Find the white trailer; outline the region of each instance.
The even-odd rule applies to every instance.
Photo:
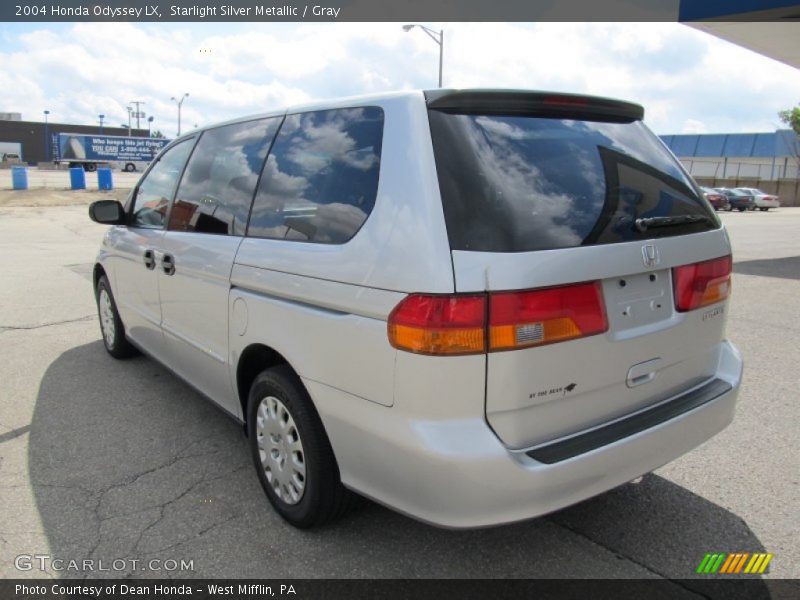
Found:
[[[67,165],[71,167],[81,166],[87,171],[94,171],[99,166],[109,166],[116,169],[131,172],[144,170],[156,154],[171,140],[142,137],[124,136],[115,136],[69,133],[58,133],[57,157],[55,162]]]

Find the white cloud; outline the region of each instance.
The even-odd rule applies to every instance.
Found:
[[[687,119],[684,123],[680,133],[689,134],[698,134],[709,133],[705,123],[704,122],[693,119]]]
[[[439,48],[418,28],[404,34],[399,23],[259,24],[255,25],[82,23],[65,27],[43,27],[17,35],[9,24],[0,31],[7,42],[0,54],[0,86],[4,91],[2,110],[22,112],[25,118],[37,119],[49,108],[52,120],[93,124],[101,112],[109,125],[127,122],[126,104],[132,100],[145,100],[144,111],[155,116],[154,126],[174,135],[178,113],[170,97],[190,92],[182,111],[184,127],[260,112],[311,99],[436,85]],[[706,130],[712,132],[771,130],[779,125],[776,112],[800,101],[800,80],[795,69],[676,23],[451,23],[432,27],[445,27],[445,85],[453,87],[503,87],[544,89],[611,96],[641,102],[646,108],[646,122],[659,133]]]

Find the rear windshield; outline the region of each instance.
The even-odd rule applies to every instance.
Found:
[[[641,122],[615,123],[520,116],[465,115],[429,110],[429,118],[448,234],[451,249],[496,252],[520,252],[623,242],[698,232],[720,227],[713,213],[663,144]],[[694,222],[639,231],[634,225],[637,218],[699,214],[710,218]]]

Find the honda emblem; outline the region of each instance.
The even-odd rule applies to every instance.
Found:
[[[643,261],[645,266],[650,268],[655,267],[659,265],[661,260],[659,250],[655,245],[651,244],[647,244],[642,247],[642,255]]]

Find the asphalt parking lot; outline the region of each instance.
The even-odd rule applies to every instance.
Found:
[[[240,428],[159,365],[143,357],[119,363],[105,353],[100,338],[90,280],[91,265],[104,228],[89,222],[85,206],[0,207],[0,382],[0,565],[1,577],[77,577],[85,573],[48,570],[17,571],[13,561],[19,554],[44,554],[67,559],[193,559],[193,569],[166,573],[133,571],[97,573],[89,576],[254,577],[511,577],[691,577],[706,552],[770,552],[775,554],[767,578],[800,578],[800,474],[797,339],[800,332],[800,207],[767,212],[723,214],[734,246],[735,273],[727,333],[746,357],[745,377],[735,424],[702,447],[639,481],[549,516],[509,526],[473,531],[446,531],[427,526],[373,504],[322,530],[307,532],[287,527],[269,506],[255,476]],[[690,583],[675,587],[675,596],[695,597]]]

